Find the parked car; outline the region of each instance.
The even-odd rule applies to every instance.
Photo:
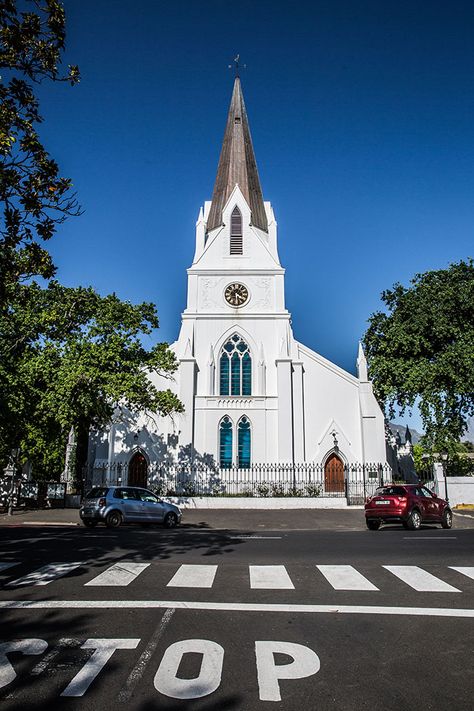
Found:
[[[161,523],[167,528],[173,528],[180,523],[182,515],[180,509],[173,504],[165,502],[149,490],[136,487],[112,487],[102,486],[91,489],[85,496],[79,513],[83,523],[88,527],[93,527],[102,522],[109,528],[117,527],[124,523]]]
[[[444,528],[448,529],[452,527],[452,512],[447,501],[440,498],[423,485],[386,485],[378,488],[373,496],[369,497],[365,504],[365,514],[367,527],[371,530],[377,530],[381,524],[401,522],[405,528],[413,530],[419,529],[422,523],[439,523]]]

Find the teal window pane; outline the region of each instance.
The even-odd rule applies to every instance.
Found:
[[[240,468],[250,468],[251,450],[251,436],[250,423],[248,419],[245,417],[240,420],[238,427],[238,464]]]
[[[224,468],[230,468],[232,465],[232,424],[229,418],[226,417],[220,424],[220,441],[219,445],[220,459],[220,466]]]
[[[241,394],[241,377],[240,358],[238,354],[234,353],[231,359],[231,395],[235,396]]]
[[[243,355],[242,361],[242,395],[251,395],[251,359],[248,352]]]
[[[220,395],[229,395],[229,359],[226,354],[222,354],[220,361]]]

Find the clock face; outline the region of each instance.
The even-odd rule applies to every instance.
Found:
[[[237,307],[242,306],[248,299],[248,291],[246,287],[242,284],[238,283],[232,283],[226,287],[225,292],[225,298],[228,303],[232,306]]]

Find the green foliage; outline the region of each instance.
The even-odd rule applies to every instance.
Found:
[[[459,441],[466,429],[468,418],[474,414],[474,262],[470,260],[450,265],[447,269],[416,274],[408,288],[398,284],[381,295],[389,313],[377,312],[371,316],[364,341],[370,374],[378,400],[386,409],[389,418],[393,418],[397,407],[402,415],[406,409],[418,405],[424,426],[426,445],[439,451],[450,443]]]
[[[159,391],[148,377],[152,372],[170,377],[177,367],[174,355],[164,343],[145,349],[141,339],[159,325],[155,305],[147,303],[136,305],[121,301],[114,295],[102,297],[91,288],[67,288],[53,280],[45,289],[34,283],[17,287],[17,299],[11,301],[8,314],[0,316],[0,448],[0,458],[4,459],[12,447],[21,447],[24,456],[31,461],[37,474],[51,478],[61,471],[68,434],[71,428],[86,437],[90,426],[101,427],[108,423],[117,412],[117,405],[134,411],[143,410],[163,415],[182,410],[180,400],[169,390]]]
[[[3,0],[0,4],[0,199],[2,210],[0,225],[0,305],[5,306],[10,292],[20,280],[39,275],[47,279],[54,275],[55,269],[49,254],[43,246],[43,242],[51,238],[57,227],[67,216],[80,214],[77,201],[71,190],[71,180],[60,176],[58,165],[41,143],[37,129],[42,120],[33,86],[47,80],[58,82],[69,82],[72,86],[80,80],[77,66],[69,66],[67,74],[60,74],[59,67],[65,44],[65,18],[63,5],[55,0],[48,0],[42,4],[34,0],[21,4],[32,11],[20,11],[16,0]]]

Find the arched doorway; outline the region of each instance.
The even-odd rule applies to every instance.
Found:
[[[128,486],[136,486],[146,488],[147,486],[147,479],[148,465],[145,456],[140,452],[136,452],[132,457],[129,463],[128,474]]]
[[[325,491],[335,493],[344,492],[345,490],[344,464],[338,455],[333,452],[328,458],[325,464],[324,470],[325,486]]]

